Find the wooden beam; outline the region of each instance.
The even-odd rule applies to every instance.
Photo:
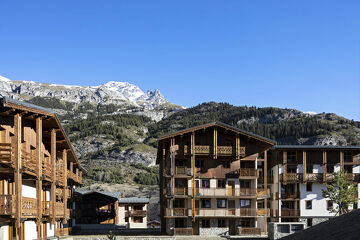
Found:
[[[266,191],[267,187],[267,151],[265,151],[264,154],[264,188]]]
[[[196,191],[195,180],[196,174],[195,155],[195,132],[192,132],[190,136],[190,141],[191,147],[190,145],[191,151],[190,149],[191,155],[190,154],[191,167],[193,172],[192,181],[192,221],[195,222],[195,212],[196,214],[195,205],[195,195]]]
[[[327,152],[325,151],[323,151],[323,156],[322,154],[323,162],[323,182],[326,183],[327,179]]]
[[[238,134],[236,134],[236,143],[235,141],[236,149],[236,160],[239,160],[241,156],[240,151],[240,145],[241,147],[240,142],[240,135]]]
[[[42,164],[43,160],[42,153],[42,119],[38,117],[37,119],[36,117],[36,171],[36,186],[37,206],[38,204],[37,213],[37,218],[36,222],[37,226],[38,229],[41,228],[42,208]],[[38,239],[41,239],[41,233],[42,232],[38,231],[37,234]]]
[[[307,171],[306,173],[307,165],[307,152],[305,151],[303,151],[303,182],[307,183],[305,182],[307,182]]]
[[[216,126],[214,126],[213,133],[213,158],[216,159],[217,159],[217,153],[218,137],[218,132]]]
[[[286,177],[287,173],[287,151],[283,151],[283,181],[286,185],[287,177],[287,175]]]
[[[22,175],[20,171],[22,166],[21,165],[22,132],[22,118],[20,114],[15,114],[14,117],[14,141],[15,155],[14,153],[15,161],[15,170],[14,174],[15,188],[16,210],[16,220],[15,224],[17,235],[16,233],[16,237],[18,240],[22,239],[21,232],[22,234],[21,228],[22,206]]]
[[[62,152],[63,166],[64,175],[63,173],[64,179],[64,189],[63,193],[64,209],[64,216],[66,214],[67,206],[67,197],[68,197],[66,193],[67,187],[67,150],[63,150]],[[65,216],[65,221],[64,223],[66,223],[66,216]],[[118,212],[115,213],[118,214]]]
[[[51,218],[52,220],[52,224],[55,225],[56,210],[55,206],[56,200],[56,183],[55,185],[56,179],[56,130],[54,129],[52,129],[51,134],[51,163],[52,171],[51,190],[51,202],[52,214]]]
[[[342,172],[344,169],[344,151],[342,151],[344,150],[340,151],[340,168]]]

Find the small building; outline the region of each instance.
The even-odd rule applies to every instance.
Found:
[[[125,224],[126,228],[147,228],[147,208],[149,203],[149,199],[147,198],[137,198],[133,197],[135,198],[123,198],[119,199],[119,214],[120,224]]]
[[[73,221],[74,226],[80,227],[81,231],[88,229],[104,229],[110,225],[114,225],[111,227],[136,228],[147,228],[147,207],[149,203],[149,198],[123,198],[121,192],[84,191],[77,191],[75,197],[75,217]]]

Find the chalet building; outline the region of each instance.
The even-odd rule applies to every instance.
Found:
[[[311,226],[335,216],[329,210],[335,206],[332,202],[322,197],[322,189],[326,189],[326,184],[333,179],[334,173],[343,169],[347,172],[350,181],[360,182],[360,146],[278,146],[271,140],[233,127],[222,123],[215,122],[184,130],[161,137],[158,145],[157,162],[160,166],[160,185],[161,229],[168,234],[183,235],[217,235],[221,234],[240,235],[255,235],[266,234],[274,229],[269,229],[268,223],[272,221],[279,231],[290,228],[294,232],[298,226]]]
[[[161,228],[164,233],[179,235],[211,235],[228,234],[232,235],[243,234],[259,234],[267,232],[267,225],[270,215],[270,193],[268,184],[266,155],[268,149],[275,145],[275,141],[224,124],[215,122],[177,132],[160,138],[158,146],[157,162],[160,166],[160,202]]]
[[[124,198],[120,192],[85,191],[79,191],[75,193],[75,207],[74,211],[76,212],[73,224],[74,229],[82,233],[86,233],[88,229],[93,232],[97,231],[101,231],[109,228],[109,225],[113,225],[114,229],[127,228],[131,229],[138,228],[147,228],[147,209],[149,202],[149,198]]]
[[[73,192],[74,186],[82,184],[82,170],[72,147],[54,111],[44,108],[4,97],[0,99],[0,220],[0,239],[44,239],[54,236],[67,235],[71,226],[70,218]]]

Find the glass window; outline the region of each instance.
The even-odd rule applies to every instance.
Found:
[[[217,208],[226,208],[226,199],[217,199]]]
[[[211,203],[210,199],[202,199],[201,202],[201,207],[204,208],[211,208]]]
[[[286,224],[278,224],[277,227],[278,232],[281,233],[290,233],[290,226]]]
[[[312,183],[307,183],[306,186],[306,190],[307,192],[311,192],[312,190]]]
[[[313,165],[307,165],[306,168],[306,172],[309,173],[313,173]]]
[[[219,228],[223,228],[226,227],[226,220],[224,219],[218,219],[218,226]]]
[[[328,200],[327,203],[327,210],[331,210],[333,207],[333,202],[330,200]]]
[[[210,180],[208,179],[203,179],[202,182],[202,188],[210,188]]]
[[[201,222],[201,227],[204,228],[210,228],[210,220],[208,219],[203,219]]]
[[[248,199],[240,199],[240,207],[243,208],[250,208],[251,206],[251,201]]]
[[[225,188],[226,184],[226,180],[224,179],[218,179],[217,182],[217,187],[220,188]]]
[[[306,209],[312,209],[312,200],[307,200],[306,203]]]

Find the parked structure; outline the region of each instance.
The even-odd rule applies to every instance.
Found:
[[[147,207],[149,203],[149,198],[123,198],[120,192],[85,191],[84,191],[75,192],[76,198],[76,202],[74,211],[76,212],[76,217],[73,221],[73,225],[77,227],[79,231],[90,229],[103,229],[111,227],[120,227],[133,229],[134,228],[147,228]]]
[[[275,146],[275,142],[257,135],[220,123],[214,122],[164,136],[159,139],[157,161],[160,166],[160,187],[161,225],[162,231],[169,234],[190,235],[201,235],[238,234],[243,235],[266,234],[268,230],[267,222],[302,222],[309,226],[326,220],[334,215],[329,210],[334,207],[332,203],[322,197],[322,191],[327,183],[333,179],[333,173],[344,169],[348,174],[349,180],[359,182],[360,168],[360,146],[339,147],[335,146]]]
[[[72,223],[68,221],[71,214],[69,207],[72,203],[73,189],[75,185],[80,185],[82,181],[82,171],[72,147],[54,111],[45,108],[3,97],[0,101],[0,218],[0,239],[44,239],[53,236],[67,235]]]

